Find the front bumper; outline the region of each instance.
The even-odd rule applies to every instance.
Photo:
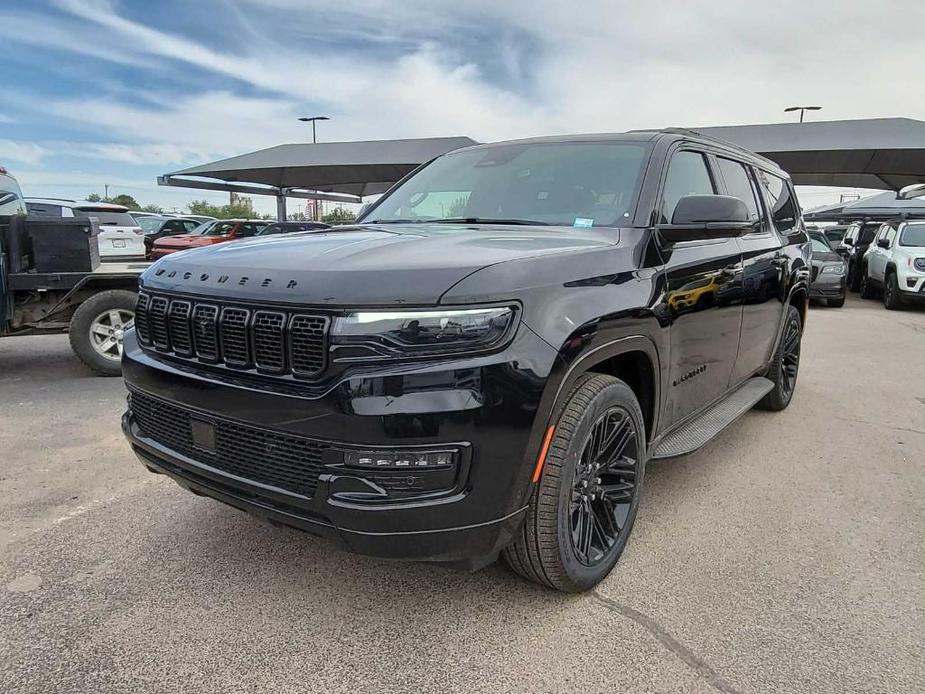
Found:
[[[845,275],[833,275],[820,273],[811,284],[808,296],[812,299],[836,299],[845,297],[847,289],[847,279]]]
[[[148,469],[169,475],[183,487],[277,523],[289,525],[326,538],[351,551],[385,558],[443,562],[475,569],[494,560],[522,522],[535,456],[535,421],[545,381],[558,357],[552,349],[522,325],[511,345],[502,353],[437,365],[392,367],[389,371],[346,378],[319,396],[308,397],[223,382],[210,372],[193,372],[142,351],[130,330],[124,344],[123,371],[129,389],[200,416],[246,428],[321,441],[332,446],[403,447],[460,445],[466,452],[453,487],[442,494],[368,502],[346,500],[339,491],[363,474],[325,463],[312,492],[304,494],[258,482],[209,465],[208,461],[171,446],[142,430],[130,407],[123,418],[123,429],[137,456]]]

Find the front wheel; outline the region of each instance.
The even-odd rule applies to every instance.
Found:
[[[853,263],[849,263],[847,281],[849,290],[856,293],[860,291],[861,276],[857,264],[852,262]]]
[[[897,310],[901,308],[902,304],[902,299],[900,293],[896,273],[891,271],[885,278],[883,296],[883,304],[886,309],[891,310]]]
[[[827,306],[834,308],[839,308],[843,307],[846,301],[845,296],[835,299],[827,299]]]
[[[587,374],[580,378],[571,392],[559,417],[542,469],[542,474],[531,496],[524,525],[516,539],[504,552],[505,559],[513,570],[528,580],[563,592],[581,592],[593,587],[609,574],[625,548],[637,513],[645,470],[646,444],[642,413],[634,392],[623,381],[607,375]]]
[[[126,290],[106,290],[93,295],[78,306],[70,322],[69,337],[72,349],[85,365],[97,374],[105,376],[116,376],[121,375],[122,344],[124,331],[133,325],[136,299],[136,293]]]
[[[761,409],[776,411],[784,410],[791,401],[795,387],[798,373],[801,347],[802,322],[799,311],[793,305],[789,305],[786,313],[783,334],[766,377],[774,383],[774,388],[756,405]]]

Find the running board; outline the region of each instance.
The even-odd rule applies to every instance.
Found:
[[[656,448],[651,457],[653,459],[667,458],[691,453],[701,447],[750,409],[774,388],[774,384],[768,378],[754,377],[746,381],[733,392],[712,406],[700,415],[663,439]]]

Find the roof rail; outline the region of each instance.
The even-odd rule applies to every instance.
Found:
[[[768,158],[731,141],[721,138],[689,128],[675,127],[669,127],[658,131],[663,133],[690,136],[718,143],[729,148],[746,153],[768,163],[777,169],[781,169],[780,165]]]

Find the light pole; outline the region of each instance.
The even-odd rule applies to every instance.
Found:
[[[301,117],[297,119],[302,122],[311,122],[312,126],[313,144],[317,143],[316,134],[316,121],[326,121],[331,119],[326,116],[314,116],[312,117]],[[315,199],[313,202],[313,217],[315,221],[320,220],[319,209],[319,200]]]
[[[316,121],[326,121],[331,119],[326,116],[314,116],[312,117],[302,117],[298,118],[299,121],[304,122],[312,122],[313,143],[317,143],[316,136]]]
[[[821,110],[822,106],[792,106],[784,109],[784,112],[789,112],[800,111],[800,123],[804,123],[804,115],[805,111],[817,111]]]

